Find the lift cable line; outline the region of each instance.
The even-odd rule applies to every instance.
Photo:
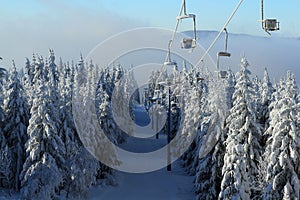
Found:
[[[200,64],[208,54],[210,51],[214,46],[222,34],[224,30],[225,29],[226,29],[229,24],[236,13],[241,5],[243,1],[244,0],[240,0],[238,4],[231,15],[230,16],[228,20],[227,20],[225,24],[222,28],[219,33],[216,37],[215,39],[204,54],[196,65],[196,66],[200,65]]]

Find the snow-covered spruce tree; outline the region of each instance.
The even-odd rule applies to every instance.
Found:
[[[262,100],[261,91],[262,85],[261,80],[257,77],[259,76],[255,76],[252,81],[253,88],[254,92],[253,102],[254,106],[254,110],[256,114],[256,116],[257,122],[261,124],[263,128],[263,126],[264,125],[261,121],[262,117],[263,119],[262,106]]]
[[[177,134],[180,134],[181,140],[180,138],[179,144],[175,144],[174,149],[175,155],[182,155],[183,164],[185,167],[189,167],[193,164],[194,158],[198,156],[194,154],[195,148],[195,143],[187,149],[187,144],[192,144],[195,139],[198,129],[201,114],[200,100],[198,94],[198,90],[194,87],[190,88],[190,84],[189,80],[184,79],[181,83],[181,90],[179,94],[183,97],[180,107],[181,116],[180,120],[179,127]],[[192,171],[196,171],[193,168]]]
[[[231,109],[233,105],[233,96],[235,89],[236,80],[235,79],[235,75],[229,68],[227,72],[228,73],[228,77],[225,79],[225,83],[226,99],[228,109]]]
[[[3,129],[5,118],[5,114],[3,109],[2,106],[0,106],[0,151],[1,155],[0,162],[1,163],[0,170],[0,188],[3,187],[7,187],[9,186],[7,176],[10,180],[10,175],[11,170],[7,171],[6,169],[10,169],[10,162],[11,164],[10,156],[10,152],[8,147],[7,144]],[[3,92],[2,83],[0,83],[0,105],[3,105],[2,104]]]
[[[125,142],[126,138],[126,134],[133,136],[135,131],[134,128],[134,119],[133,106],[139,101],[137,98],[138,93],[135,92],[137,88],[134,76],[133,71],[130,70],[125,72],[124,73],[123,77],[119,81],[115,83],[115,87],[113,93],[112,101],[111,105],[112,107],[113,121],[114,119],[117,125],[116,129],[120,129],[115,136],[119,143]]]
[[[11,152],[7,145],[4,145],[6,146],[0,148],[0,188],[7,188],[10,190],[11,188],[12,190],[11,185],[13,185],[14,174],[12,174],[12,172],[11,168],[13,167],[12,162],[12,157]]]
[[[33,84],[33,71],[34,71],[30,62],[28,58],[26,58],[24,74],[23,81],[24,93],[25,91],[24,95],[28,103],[28,104],[30,108],[32,104],[33,92],[32,88]]]
[[[63,168],[64,189],[67,191],[67,195],[74,190],[70,190],[71,184],[77,181],[77,177],[72,179],[72,175],[73,171],[71,167],[71,163],[74,162],[74,158],[78,155],[79,149],[82,145],[78,136],[75,126],[72,114],[72,97],[74,80],[72,77],[72,72],[67,63],[61,71],[60,75],[61,73],[59,84],[60,96],[61,96],[59,113],[61,122],[59,130],[59,135],[65,145],[65,164]],[[81,187],[88,187],[82,183]]]
[[[16,189],[14,190],[19,190],[20,186],[20,182],[19,177],[26,157],[25,152],[25,144],[27,140],[27,129],[29,118],[28,106],[24,97],[24,93],[23,88],[18,76],[14,62],[10,71],[8,80],[4,102],[4,108],[6,115],[6,122],[4,128],[4,132],[6,137],[6,141],[9,148],[11,152],[11,172],[14,176],[10,187]]]
[[[116,95],[121,99],[125,98],[124,94],[125,86],[125,80],[113,79],[118,82],[112,83],[111,80],[111,73],[108,68],[106,68],[100,72],[100,77],[96,89],[96,97],[95,101],[97,110],[97,114],[100,122],[101,127],[112,142],[116,143],[116,144],[124,142],[124,138],[122,135],[122,130],[119,129],[114,119],[113,111],[112,104],[112,92],[115,90]],[[117,100],[115,103],[114,108],[120,108],[121,105],[117,105],[120,103],[125,103],[125,101],[121,101]],[[121,78],[121,76],[116,75],[115,78]],[[126,107],[128,110],[128,105]],[[120,116],[121,120],[123,118]],[[122,110],[117,111],[121,112]]]
[[[233,97],[234,99],[234,103],[229,115],[226,120],[226,126],[228,130],[227,136],[228,136],[225,142],[226,148],[222,173],[223,177],[221,185],[221,191],[219,195],[219,199],[242,199],[244,200],[257,197],[255,196],[259,194],[257,187],[257,182],[255,179],[258,173],[258,164],[261,159],[261,147],[259,143],[261,135],[261,130],[260,126],[256,121],[255,112],[253,106],[253,91],[252,84],[249,77],[251,73],[248,69],[248,62],[244,56],[241,61],[241,70],[237,75],[237,83]]]
[[[99,119],[101,127],[112,141],[117,144],[117,140],[116,140],[112,137],[113,135],[114,134],[109,132],[112,131],[116,128],[115,122],[112,119],[112,114],[110,98],[109,94],[108,94],[106,89],[109,87],[107,82],[105,80],[105,72],[104,69],[101,73],[100,78],[97,86],[96,93],[96,102],[95,100],[97,111],[97,115]]]
[[[62,122],[62,126],[60,129],[59,134],[65,144],[66,152],[66,157],[64,171],[64,183],[63,188],[66,192],[66,199],[86,199],[87,195],[88,189],[91,185],[96,183],[97,174],[100,169],[99,162],[86,150],[81,141],[75,128],[74,119],[72,115],[72,107],[74,106],[72,101],[73,93],[79,89],[80,93],[85,91],[80,89],[77,81],[83,81],[80,83],[87,84],[88,82],[87,77],[78,77],[78,71],[75,70],[73,62],[70,68],[69,63],[67,64],[60,68],[60,75],[59,87],[61,92],[60,111],[60,117]],[[78,69],[85,74],[87,74],[84,63],[82,57],[81,58]],[[76,76],[76,82],[77,86],[75,86],[75,74]],[[89,121],[86,117],[85,120]]]
[[[70,177],[71,180],[68,180],[66,183],[67,194],[66,198],[69,199],[87,199],[88,190],[91,185],[96,183],[96,179],[98,170],[100,169],[99,162],[82,146],[80,146],[76,153],[70,158],[70,162],[67,163],[69,169]]]
[[[43,57],[38,57],[37,61],[33,60],[35,61],[32,63],[34,66],[33,82],[32,80],[33,84],[38,84],[38,81],[43,79],[43,81],[45,77],[44,76],[44,69],[45,65]],[[34,58],[35,60],[35,57]]]
[[[207,199],[217,199],[220,191],[222,176],[221,169],[223,165],[223,160],[225,151],[224,142],[226,137],[225,135],[224,127],[227,111],[226,101],[228,102],[225,94],[225,90],[222,85],[223,83],[222,81],[214,82],[210,81],[209,84],[209,90],[208,99],[207,110],[210,114],[204,118],[201,129],[203,133],[201,138],[199,142],[199,162],[195,179],[195,187],[198,200]]]
[[[55,88],[56,87],[58,86],[59,78],[59,74],[57,65],[55,63],[55,56],[54,51],[53,49],[49,49],[49,70],[48,68],[49,74],[49,81],[50,79],[53,84]]]
[[[111,128],[107,130],[112,132],[106,132],[105,128],[101,126],[97,118],[96,105],[94,86],[89,76],[92,73],[89,73],[84,65],[80,65],[78,69],[75,74],[75,80],[73,97],[72,106],[74,121],[76,125],[77,130],[80,134],[80,138],[82,142],[91,154],[98,158],[102,158],[107,160],[100,160],[106,163],[115,164],[119,164],[116,155],[114,147],[111,142],[108,141],[110,137],[107,133],[112,133],[111,136],[113,136],[116,129]],[[91,171],[88,173],[97,174],[98,179],[103,177],[98,177],[98,175],[102,176],[111,170],[100,165],[100,169],[95,172]],[[91,185],[93,183],[88,183],[87,187]],[[108,135],[104,138],[103,134]],[[101,130],[101,134],[99,133]]]
[[[59,113],[60,117],[61,124],[59,130],[59,134],[62,139],[66,149],[66,158],[69,158],[75,155],[81,145],[80,140],[77,134],[72,114],[72,98],[74,83],[74,65],[71,70],[69,64],[67,64],[61,70],[61,74],[59,84],[60,96],[61,96]]]
[[[180,80],[183,84],[180,86],[178,95],[184,98],[187,93],[190,93],[189,88],[193,88],[194,94],[193,98],[197,101],[194,102],[194,107],[199,108],[198,112],[199,112],[197,117],[198,121],[197,125],[194,132],[197,135],[194,135],[194,139],[187,151],[183,155],[181,158],[183,160],[183,164],[187,169],[188,173],[191,175],[195,175],[197,168],[198,164],[199,144],[199,139],[203,136],[200,130],[200,127],[204,117],[205,117],[207,109],[207,94],[208,96],[207,77],[205,81],[202,80],[203,76],[200,78],[200,72],[196,69],[192,69],[192,71],[184,73]],[[181,119],[179,118],[181,126],[182,121],[185,116],[185,103],[190,101],[190,100],[183,98],[183,102],[180,106]],[[180,131],[177,132],[180,133]],[[187,116],[190,117],[192,116]]]
[[[26,144],[26,151],[28,155],[24,164],[22,173],[20,174],[22,190],[21,188],[21,195],[22,199],[52,199],[56,197],[58,188],[62,182],[62,175],[58,167],[63,165],[65,161],[64,159],[65,149],[64,145],[58,133],[56,121],[60,116],[55,116],[55,112],[53,112],[53,104],[48,87],[43,79],[43,75],[41,72],[40,76],[35,76],[35,88],[36,94],[33,100],[33,105],[31,109],[31,117],[29,122],[29,126],[27,130],[29,137],[29,139]]]
[[[289,196],[293,199],[299,199],[299,173],[300,169],[299,164],[300,156],[300,137],[296,127],[296,116],[299,110],[300,109],[296,109],[296,102],[297,90],[294,75],[288,72],[287,79],[281,82],[279,87],[274,94],[275,99],[271,104],[272,110],[270,114],[270,126],[266,131],[270,137],[267,142],[266,151],[264,155],[264,159],[266,164],[266,184],[263,196],[264,199],[279,199],[286,198]]]
[[[267,68],[265,68],[263,80],[261,91],[260,94],[261,92],[262,103],[261,101],[262,107],[262,114],[261,123],[264,125],[265,129],[269,126],[269,121],[270,109],[269,107],[272,100],[272,95],[274,91],[274,89],[269,77]]]

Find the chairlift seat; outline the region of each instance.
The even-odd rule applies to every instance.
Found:
[[[153,96],[155,97],[152,97],[151,101],[154,102],[160,99],[158,96]]]
[[[231,57],[231,53],[227,52],[218,52],[218,56],[225,57]]]
[[[197,80],[197,82],[202,81],[206,80],[205,79],[201,77],[198,77]]]
[[[165,63],[164,61],[164,66],[175,66],[178,64],[176,62],[172,61],[166,61]]]
[[[181,48],[184,49],[191,49],[196,47],[196,39],[190,38],[183,38],[181,42]]]
[[[179,20],[191,18],[195,18],[197,16],[193,14],[185,14],[187,15],[182,15],[177,17],[177,20]]]
[[[279,22],[275,19],[266,19],[264,20],[263,21],[263,26],[264,30],[269,31],[275,31],[279,30]]]
[[[220,78],[224,79],[227,78],[228,73],[226,72],[228,71],[220,71],[219,74]]]
[[[176,108],[177,107],[177,103],[173,102],[172,101],[171,106],[172,108]]]

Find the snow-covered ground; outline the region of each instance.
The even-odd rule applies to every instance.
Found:
[[[179,160],[172,164],[172,169],[169,173],[165,168],[154,172],[141,174],[135,174],[120,172],[115,172],[116,178],[117,186],[100,186],[92,188],[89,195],[89,199],[94,200],[120,200],[118,199],[130,200],[194,200],[195,196],[193,190],[193,177],[186,174],[180,164]],[[136,152],[140,147],[142,152],[143,151],[150,149],[156,148],[160,145],[165,144],[166,137],[160,137],[159,141],[154,138],[142,143],[136,143],[138,140],[130,138],[126,144],[128,150],[133,147]]]
[[[122,199],[127,200],[189,200],[195,200],[195,196],[193,190],[193,177],[187,175],[180,166],[179,162],[175,162],[171,172],[169,172],[165,169],[159,170],[154,172],[143,174],[132,174],[120,172],[116,172],[116,177],[118,184],[117,186],[96,187],[91,189],[89,196],[89,199],[94,200],[118,200]]]
[[[91,189],[89,195],[89,199],[94,200],[120,200],[118,199],[130,200],[194,200],[195,196],[193,190],[193,177],[186,174],[180,164],[179,160],[172,164],[172,171],[168,172],[165,168],[149,173],[135,174],[120,172],[115,172],[116,178],[117,186],[99,186]],[[139,152],[145,152],[158,149],[166,144],[166,136],[161,134],[158,140],[154,137],[147,139],[129,138],[126,143],[122,145],[123,148],[130,151]],[[149,118],[145,112],[145,110],[140,107],[136,107],[135,109],[137,124],[144,125],[150,123]]]

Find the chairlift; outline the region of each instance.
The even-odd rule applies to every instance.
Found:
[[[196,15],[192,14],[187,14],[186,7],[186,2],[187,1],[183,0],[183,12],[184,14],[177,17],[178,22],[183,20],[186,19],[193,19],[194,38],[183,38],[181,41],[181,48],[189,50],[189,49],[193,49],[197,46],[196,43],[197,39],[196,24]]]
[[[170,39],[168,46],[168,52],[167,57],[164,63],[164,66],[172,66],[176,67],[177,65],[177,63],[176,62],[171,60],[171,45],[173,41],[171,40]]]
[[[230,54],[227,50],[228,46],[228,32],[226,28],[224,30],[226,35],[225,46],[225,51],[218,52],[217,57],[217,67],[219,74],[220,78],[225,79],[223,78],[227,78],[227,71],[220,71],[220,57],[229,57],[227,58],[231,57],[231,52]]]
[[[271,35],[270,32],[272,31],[276,31],[280,30],[279,24],[281,24],[276,20],[278,19],[264,19],[264,4],[263,0],[261,0],[261,9],[262,19],[260,20],[262,23],[262,29],[268,33],[270,35]]]

